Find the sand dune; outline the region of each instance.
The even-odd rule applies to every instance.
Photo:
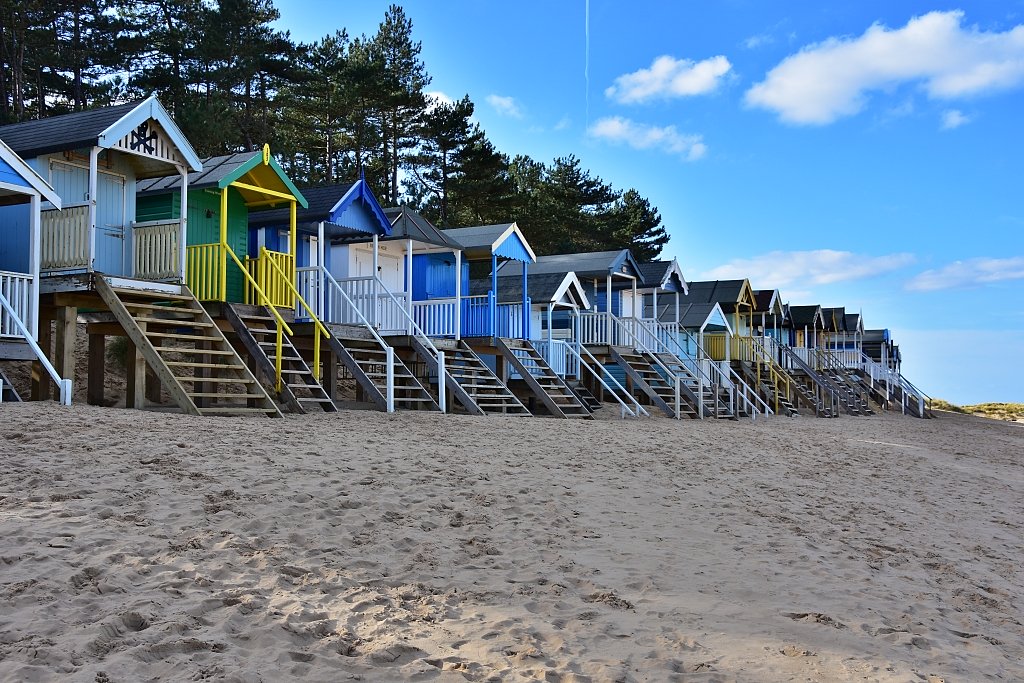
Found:
[[[962,416],[923,421],[897,416],[747,423],[679,422],[668,420],[578,422],[359,412],[268,420],[195,418],[75,405],[4,404],[0,411],[0,680],[109,682],[162,680],[717,681],[960,681],[1024,679],[1024,468],[1024,427]]]

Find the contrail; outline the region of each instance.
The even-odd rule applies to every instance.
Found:
[[[585,88],[586,118],[586,125],[589,126],[589,0],[585,0]]]

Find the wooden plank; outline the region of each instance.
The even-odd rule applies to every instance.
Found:
[[[75,374],[75,352],[77,328],[77,308],[69,306],[64,306],[57,309],[55,337],[56,337],[55,354],[55,368],[59,376],[63,378],[73,378]]]
[[[503,339],[496,338],[497,349],[505,359],[519,374],[529,388],[541,401],[553,416],[566,419],[567,417],[561,406],[557,404],[543,387],[539,383],[537,379],[528,370],[519,358]],[[544,366],[546,376],[550,371],[545,362]]]
[[[128,358],[127,367],[126,408],[142,409],[145,407],[145,388],[146,362],[141,349],[138,345],[133,345]],[[146,331],[145,323],[137,323],[138,328],[144,335]]]
[[[88,365],[87,388],[87,403],[91,405],[105,405],[105,371],[106,367],[105,350],[105,335],[101,334],[89,333],[88,338]]]
[[[266,386],[276,388],[276,370],[274,361],[266,351],[262,348],[232,304],[224,304],[221,310],[222,315],[231,325],[243,346],[254,363]],[[307,413],[289,387],[283,381],[279,397],[281,402],[287,405],[290,412],[301,414]],[[284,352],[291,347],[286,335],[282,347],[282,354],[289,355]],[[299,359],[293,362],[304,362]]]
[[[625,371],[627,378],[631,383],[631,387],[638,388],[653,404],[658,406],[664,413],[670,417],[675,417],[674,409],[659,395],[649,383],[644,380],[642,376],[634,366],[621,354],[614,348],[610,348],[610,353],[613,360]],[[645,364],[647,361],[641,358]],[[635,392],[635,388],[630,390]]]
[[[37,361],[32,363],[31,400],[49,400],[52,380],[41,364]],[[38,344],[48,359],[53,360],[51,324],[52,316],[52,308],[40,308],[39,312],[38,339]]]

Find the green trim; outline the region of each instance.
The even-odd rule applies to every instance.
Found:
[[[218,187],[222,189],[239,180],[247,173],[258,166],[263,164],[263,157],[262,152],[256,152],[249,160],[240,166],[233,172],[219,180]],[[297,203],[303,208],[308,208],[308,202],[295,185],[290,180],[274,157],[271,155],[268,166],[273,170],[291,195],[295,197]]]

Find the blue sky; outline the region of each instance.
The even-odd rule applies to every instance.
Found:
[[[403,2],[433,81],[427,90],[456,100],[467,92],[477,106],[476,117],[499,150],[544,160],[575,153],[587,168],[620,189],[635,187],[658,207],[672,239],[664,254],[678,258],[688,279],[749,277],[755,288],[779,288],[787,302],[862,309],[868,327],[889,327],[903,350],[905,374],[926,392],[955,402],[1024,401],[1024,55],[1024,0],[960,3],[719,0],[713,3],[589,0],[570,2],[409,1]],[[363,0],[325,4],[278,0],[281,28],[308,42],[343,26],[351,34],[374,33],[389,3]]]

